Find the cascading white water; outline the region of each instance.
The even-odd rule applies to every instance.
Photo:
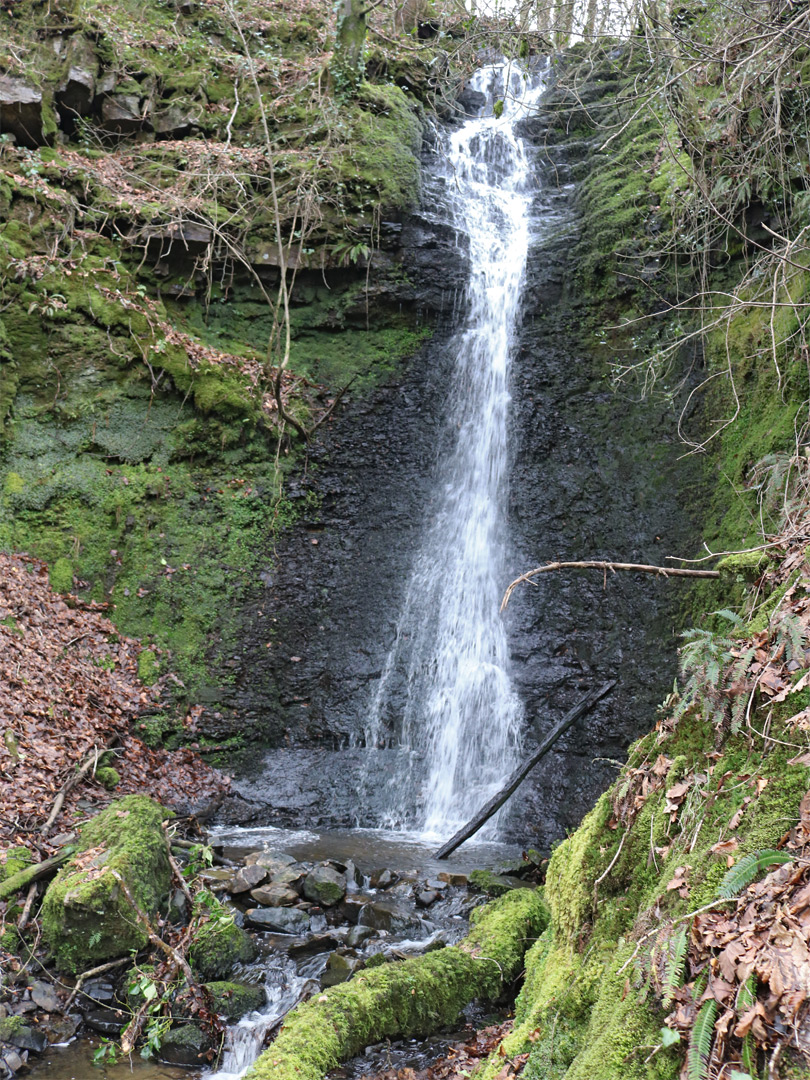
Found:
[[[527,147],[516,133],[516,124],[537,102],[544,88],[542,76],[507,60],[476,72],[470,87],[487,97],[479,116],[443,137],[445,206],[457,231],[468,240],[471,271],[466,322],[450,343],[456,362],[447,410],[454,443],[438,470],[439,506],[427,529],[408,585],[393,644],[374,696],[365,735],[367,748],[378,747],[395,744],[404,752],[391,783],[386,826],[418,828],[425,833],[447,835],[491,797],[517,762],[522,708],[510,680],[507,643],[498,607],[504,583],[502,563],[506,512],[508,381],[530,234],[530,212],[535,180]]]
[[[308,978],[299,973],[294,962],[279,952],[265,972],[265,988],[268,1003],[262,1011],[248,1014],[237,1024],[227,1029],[225,1044],[219,1066],[215,1072],[206,1074],[205,1080],[240,1080],[259,1055],[268,1031],[299,999]]]

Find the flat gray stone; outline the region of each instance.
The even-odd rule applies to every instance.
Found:
[[[267,885],[263,885],[251,890],[250,895],[260,906],[276,908],[281,907],[290,907],[299,902],[299,894],[286,884],[272,882]]]
[[[295,935],[306,933],[310,925],[310,919],[306,913],[297,908],[254,908],[247,911],[246,916],[248,923],[257,928],[273,931],[279,933]]]

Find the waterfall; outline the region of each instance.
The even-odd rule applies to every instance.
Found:
[[[509,364],[513,350],[530,235],[530,209],[536,184],[529,152],[515,126],[537,102],[544,88],[542,76],[506,60],[477,71],[469,86],[482,104],[478,116],[442,136],[437,168],[442,192],[438,203],[469,250],[470,272],[465,321],[450,343],[455,363],[447,408],[448,448],[436,470],[437,508],[426,525],[397,623],[395,639],[372,698],[365,734],[369,754],[368,781],[374,784],[375,748],[399,747],[397,766],[387,792],[386,826],[419,828],[423,833],[445,835],[460,825],[496,792],[518,759],[522,708],[510,678],[507,639],[498,609],[503,587],[508,455]]]

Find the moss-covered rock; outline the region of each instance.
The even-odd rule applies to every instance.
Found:
[[[133,908],[127,893],[143,915],[151,918],[165,901],[169,891],[171,872],[162,821],[170,814],[151,799],[141,796],[128,796],[110,805],[82,828],[77,852],[48,887],[42,907],[43,937],[60,969],[75,972],[144,947],[149,939],[141,918]]]
[[[214,1010],[230,1023],[235,1023],[248,1013],[262,1008],[266,1002],[266,992],[263,987],[238,982],[226,981],[214,981],[204,984],[212,997]]]
[[[229,977],[237,963],[249,963],[257,957],[258,949],[252,938],[234,922],[232,914],[212,896],[204,897],[204,907],[208,917],[197,932],[190,950],[189,957],[196,972],[205,980],[223,980]]]
[[[0,859],[0,882],[4,881],[30,866],[34,861],[33,855],[28,848],[17,846],[8,849]]]

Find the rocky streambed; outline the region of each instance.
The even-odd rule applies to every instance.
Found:
[[[350,979],[357,972],[454,945],[467,933],[470,912],[489,898],[529,884],[540,875],[540,855],[512,857],[497,845],[482,845],[445,866],[432,862],[423,845],[356,831],[333,836],[268,830],[270,841],[260,842],[261,832],[233,830],[211,838],[212,865],[198,873],[198,881],[213,898],[215,917],[190,945],[189,959],[223,1028],[216,1038],[193,1015],[175,1016],[165,1024],[150,1061],[127,1059],[116,1062],[104,1048],[119,1039],[139,1003],[132,986],[149,977],[150,965],[129,958],[107,965],[76,988],[76,980],[44,969],[40,979],[9,980],[0,1018],[0,1076],[18,1073],[53,1080],[87,1076],[95,1055],[99,1080],[117,1080],[133,1073],[142,1080],[174,1080],[181,1075],[226,1080],[240,1077],[279,1028],[286,1014],[298,1003]],[[373,1071],[390,1060],[424,1062],[442,1053],[449,1039],[441,1037],[426,1047],[415,1041],[372,1049],[351,1073]],[[170,918],[182,925],[189,918],[180,889],[171,898]],[[190,846],[173,848],[176,861],[189,862]],[[396,864],[383,866],[374,860],[387,847]],[[471,868],[487,864],[502,872]],[[481,1020],[473,1008],[468,1019]],[[325,858],[330,845],[337,854]]]

